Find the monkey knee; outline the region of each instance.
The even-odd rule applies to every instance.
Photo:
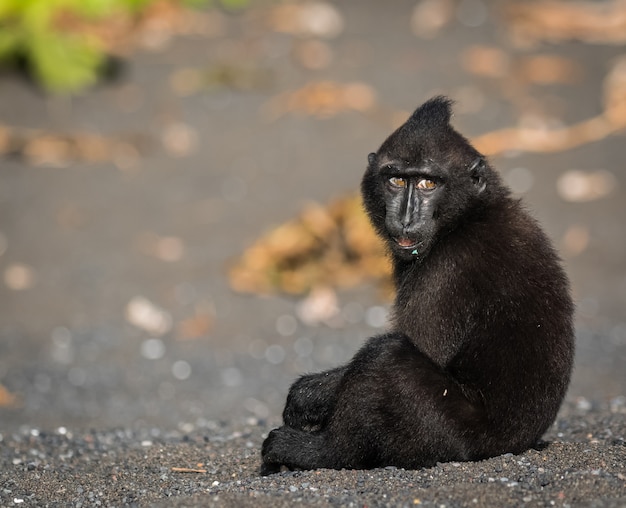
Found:
[[[286,426],[309,432],[318,431],[323,427],[332,409],[336,395],[336,382],[339,374],[331,372],[303,376],[291,385],[283,413],[283,420]]]

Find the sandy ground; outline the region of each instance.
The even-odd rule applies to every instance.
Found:
[[[562,251],[577,300],[577,362],[566,404],[541,449],[473,464],[445,464],[419,471],[400,470],[291,472],[265,478],[257,476],[260,441],[278,423],[288,386],[301,373],[329,368],[349,359],[365,338],[384,329],[386,305],[372,284],[336,293],[340,312],[331,323],[312,326],[298,318],[300,297],[240,295],[229,289],[227,267],[263,232],[293,217],[309,201],[325,202],[356,189],[369,152],[376,149],[391,129],[396,113],[407,112],[434,93],[447,93],[458,101],[455,125],[469,137],[517,124],[524,115],[539,110],[567,125],[600,114],[605,79],[621,47],[569,42],[515,48],[495,6],[482,19],[469,18],[463,1],[447,26],[432,39],[418,38],[409,25],[415,2],[365,2],[353,0],[335,3],[344,23],[334,38],[311,37],[331,59],[317,70],[305,67],[300,50],[308,38],[275,32],[260,14],[225,19],[223,30],[211,37],[180,37],[158,51],[135,52],[121,78],[73,99],[47,97],[17,77],[4,74],[0,80],[0,122],[19,132],[63,135],[92,132],[120,143],[104,161],[39,165],[25,152],[0,159],[0,389],[0,506],[243,506],[291,506],[299,504],[371,506],[626,506],[626,312],[626,211],[623,133],[559,153],[506,153],[491,159],[526,202]],[[479,77],[463,68],[465,51],[477,44],[502,48],[513,61],[534,54],[556,54],[577,65],[577,79],[549,84],[510,82],[510,76]],[[364,85],[374,91],[376,108],[365,113],[348,109],[320,117],[300,111],[268,117],[268,107],[281,94],[321,80]],[[175,83],[182,69],[210,70],[225,63],[264,78],[183,92]],[[560,178],[569,170],[604,171],[612,175],[609,192],[595,199],[568,201],[558,189]],[[128,320],[128,308],[139,298],[148,301],[173,323],[165,330],[139,328]],[[206,472],[176,472],[174,466]]]
[[[63,427],[47,432],[24,426],[19,432],[3,436],[0,460],[1,506],[25,505],[32,506],[292,506],[303,505],[326,506],[624,506],[626,502],[626,444],[623,437],[625,405],[609,408],[564,408],[570,414],[559,419],[542,444],[520,455],[510,454],[475,463],[447,463],[416,471],[409,471],[392,467],[373,470],[328,470],[285,472],[265,477],[258,476],[258,450],[263,436],[268,430],[267,424],[251,418],[246,421],[222,423],[208,420],[205,427],[188,433],[154,428],[76,431]]]

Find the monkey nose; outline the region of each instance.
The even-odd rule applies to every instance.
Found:
[[[412,219],[410,218],[405,219],[407,220],[403,220],[401,221],[402,227],[402,235],[405,236],[412,236],[415,232],[415,228],[413,227],[414,223]]]
[[[406,234],[410,228],[411,225],[413,221],[412,222],[412,217],[410,213],[405,213],[400,222],[401,222],[403,233]]]

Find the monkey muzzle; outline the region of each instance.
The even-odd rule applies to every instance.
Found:
[[[396,238],[394,239],[397,244],[404,249],[409,249],[414,248],[416,247],[418,242],[415,240],[405,237],[399,237],[401,238]]]

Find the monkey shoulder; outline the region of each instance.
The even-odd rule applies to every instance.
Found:
[[[551,273],[562,274],[560,260],[550,240],[537,221],[527,210],[521,201],[507,198],[495,203],[471,220],[463,224],[445,243],[446,254],[437,256],[443,260],[449,258],[454,260],[455,267],[461,272],[469,271],[472,277],[494,277],[503,283],[503,276],[519,278],[518,285],[533,278],[533,274],[547,275]]]
[[[508,200],[488,210],[484,217],[468,222],[442,239],[422,265],[405,276],[398,287],[392,322],[394,328],[414,338],[428,354],[439,359],[438,363],[444,363],[469,342],[490,341],[492,337],[498,337],[501,345],[521,339],[534,342],[549,334],[569,337],[573,310],[568,282],[555,250],[537,222],[518,201]]]

